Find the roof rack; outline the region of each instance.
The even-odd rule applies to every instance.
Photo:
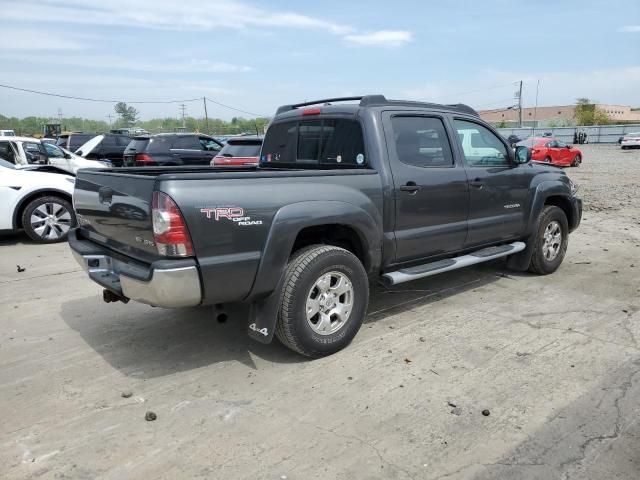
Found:
[[[280,106],[277,110],[276,115],[288,111],[307,106],[340,102],[353,101],[359,101],[359,106],[389,105],[390,106],[415,106],[435,108],[444,108],[479,117],[479,114],[470,106],[463,104],[440,104],[424,102],[399,100],[387,100],[385,95],[372,95],[345,97],[340,97],[310,101],[301,103]]]

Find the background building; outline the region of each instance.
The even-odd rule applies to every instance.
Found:
[[[523,108],[522,113],[523,126],[547,126],[551,125],[560,126],[568,126],[575,125],[575,105],[566,105],[562,106],[549,106],[533,108]],[[595,108],[605,112],[610,118],[612,123],[640,123],[640,110],[633,111],[630,106],[621,105],[599,104],[595,104]],[[490,110],[482,110],[478,112],[483,120],[493,124],[499,125],[504,122],[505,126],[516,126],[519,120],[517,107],[508,109]]]

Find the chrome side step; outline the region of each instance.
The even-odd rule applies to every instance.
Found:
[[[513,243],[490,247],[485,248],[462,256],[442,260],[418,266],[403,269],[396,271],[383,274],[382,279],[383,283],[388,286],[422,278],[488,261],[513,254],[524,250],[527,245],[523,242],[513,242]]]

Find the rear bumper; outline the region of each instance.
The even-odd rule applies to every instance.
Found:
[[[197,264],[194,259],[162,260],[149,264],[140,263],[117,254],[106,248],[84,239],[78,237],[76,229],[69,232],[69,244],[75,259],[93,281],[120,296],[153,306],[168,308],[198,306],[202,300],[202,288]]]

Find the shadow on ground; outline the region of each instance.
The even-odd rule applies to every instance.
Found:
[[[247,305],[227,306],[228,320],[219,324],[211,307],[171,310],[148,307],[134,303],[106,305],[97,295],[67,302],[62,305],[61,315],[65,322],[83,338],[85,342],[115,368],[126,375],[143,378],[153,378],[223,362],[238,361],[255,369],[252,354],[272,363],[295,363],[309,361],[303,357],[287,349],[276,340],[271,345],[264,345],[250,339],[246,334],[248,311]],[[377,285],[372,288],[368,314],[365,323],[384,321],[389,315],[395,315],[419,306],[427,305],[487,284],[509,276],[501,271],[502,262],[491,263],[460,271],[447,273],[387,289]]]
[[[0,246],[5,246],[21,244],[33,244],[37,243],[33,241],[22,231],[16,232],[10,231],[12,232],[0,232]]]

